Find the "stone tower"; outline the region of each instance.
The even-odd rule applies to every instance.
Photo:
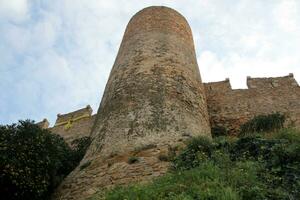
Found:
[[[200,76],[196,58],[191,29],[184,17],[174,10],[166,7],[149,7],[138,12],[130,21],[127,27],[116,59],[110,74],[91,134],[93,141],[79,167],[70,174],[59,188],[56,194],[60,199],[84,199],[99,189],[112,185],[144,180],[160,175],[166,172],[169,163],[158,160],[158,155],[167,152],[171,147],[192,136],[205,135],[210,137],[210,128],[204,89]],[[132,164],[128,163],[128,159],[133,155],[139,158],[139,162]]]

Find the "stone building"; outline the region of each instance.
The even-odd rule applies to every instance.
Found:
[[[230,134],[238,134],[240,125],[258,115],[278,112],[283,114],[287,117],[286,126],[294,126],[300,129],[300,88],[292,74],[287,75],[289,76],[272,78],[255,78],[247,77],[247,83],[248,89],[231,89],[229,79],[220,82],[208,83],[205,84],[206,95],[211,126],[212,127],[221,126],[226,128]]]
[[[214,126],[222,126],[227,128],[231,134],[237,133],[240,125],[256,115],[277,112],[285,113],[289,122],[300,128],[300,89],[292,74],[285,77],[271,78],[247,78],[248,89],[232,90],[228,78],[224,81],[212,83],[202,83],[196,58],[191,30],[185,18],[173,9],[155,6],[144,9],[134,15],[127,26],[119,51],[109,77],[97,114],[92,115],[92,110],[89,106],[71,113],[57,116],[56,124],[49,130],[64,137],[69,144],[72,140],[85,136],[91,136],[92,143],[80,164],[74,171],[67,176],[54,195],[54,199],[86,199],[100,189],[106,187],[150,180],[165,173],[168,169],[169,163],[158,158],[170,154],[187,139],[194,136],[204,136],[211,137],[210,129]],[[38,124],[44,128],[48,128],[49,123],[45,120]],[[132,164],[128,161],[133,157],[138,158],[138,162]]]

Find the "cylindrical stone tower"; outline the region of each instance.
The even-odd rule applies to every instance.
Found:
[[[143,144],[153,143],[158,144],[169,144],[175,142],[183,136],[209,135],[210,131],[205,96],[197,64],[192,35],[190,27],[184,17],[172,9],[164,7],[150,7],[138,12],[130,21],[125,32],[118,54],[110,75],[100,107],[92,135],[94,141],[88,155],[91,157],[98,154],[106,155],[114,151],[127,151]]]
[[[197,63],[191,30],[185,18],[174,10],[166,7],[149,7],[138,12],[130,21],[127,27],[116,59],[108,80],[91,135],[93,141],[79,167],[71,173],[60,187],[59,192],[63,199],[83,199],[90,194],[94,193],[100,187],[117,184],[123,184],[134,181],[143,180],[162,174],[167,170],[167,164],[159,160],[156,156],[189,137],[203,135],[210,137],[210,128],[205,95]],[[131,164],[126,161],[133,155],[139,158],[139,162]],[[140,151],[146,151],[141,155]]]

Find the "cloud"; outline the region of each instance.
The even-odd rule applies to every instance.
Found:
[[[30,0],[0,0],[0,89],[5,95],[0,95],[0,124],[15,122],[19,119],[29,118],[39,120],[47,117],[53,124],[57,113],[66,113],[90,104],[96,112],[97,110],[112,66],[114,62],[122,37],[129,19],[139,10],[150,5],[164,5],[176,9],[186,17],[192,28],[201,75],[205,82],[222,80],[229,77],[234,88],[246,88],[246,76],[282,76],[294,71],[296,79],[300,81],[300,59],[298,55],[300,48],[299,29],[300,25],[299,2],[294,0],[271,1],[249,0],[242,1],[224,0],[202,0],[170,1],[152,0],[148,1],[132,0],[113,0],[107,1],[91,0],[87,1],[75,0],[54,0],[48,1]]]
[[[10,20],[14,22],[20,22],[27,19],[29,17],[28,14],[29,14],[28,11],[29,7],[28,2],[27,0],[0,0],[0,21],[3,20]]]
[[[284,31],[288,32],[292,32],[299,31],[299,22],[298,24],[300,18],[299,13],[299,4],[294,0],[284,0],[286,1],[281,1],[274,9],[274,16],[278,23],[279,28],[280,28]]]

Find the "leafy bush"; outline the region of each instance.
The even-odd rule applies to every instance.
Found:
[[[71,154],[73,162],[78,164],[84,156],[87,150],[91,143],[91,138],[87,136],[83,137],[73,140],[71,144],[72,150],[72,154]]]
[[[190,170],[179,171],[175,171],[153,181],[153,183],[142,185],[133,185],[126,187],[117,187],[105,193],[105,197],[103,199],[111,200],[126,199],[143,199],[147,200],[158,199],[170,200],[177,199],[201,199],[206,200],[217,199],[224,200],[245,199],[250,200],[267,199],[269,190],[265,186],[259,179],[258,174],[262,167],[257,163],[249,161],[250,162],[232,162],[228,159],[226,164],[224,165],[216,165],[214,161],[207,160],[197,167]],[[222,163],[225,155],[219,155],[219,162]],[[95,195],[93,200],[101,199],[102,197]],[[228,166],[224,169],[225,165]]]
[[[272,113],[274,114],[264,115],[259,115],[250,120],[242,125],[241,124],[240,131],[241,135],[245,135],[248,133],[254,133],[274,131],[283,128],[284,123],[285,121],[285,117],[283,114],[277,113]]]
[[[167,200],[194,199],[201,199],[206,200],[213,199],[217,200],[220,199],[229,199],[233,200],[238,199],[238,194],[234,192],[233,188],[227,186],[225,182],[221,182],[219,178],[220,178],[223,170],[209,163],[207,163],[199,168],[188,171],[180,172],[169,174],[156,180],[152,184],[144,185],[134,185],[127,187],[118,187],[106,193],[104,199],[111,200],[130,199],[134,200],[136,199],[151,200],[156,199],[158,200],[163,199]],[[95,200],[99,198],[96,196],[93,199]]]
[[[84,139],[74,145],[74,151],[69,147],[62,137],[51,133],[48,130],[42,129],[31,121],[27,120],[28,121],[21,121],[17,124],[2,126],[0,126],[0,195],[8,200],[15,199],[29,200],[42,199],[48,199],[51,192],[55,189],[65,176],[75,168],[81,159],[86,149],[86,139]]]
[[[7,199],[41,199],[50,191],[54,189],[61,180],[72,168],[72,164],[68,159],[68,154],[70,154],[71,150],[61,137],[51,134],[47,130],[43,130],[33,123],[29,121],[20,121],[19,124],[0,126],[0,142],[1,146],[0,161],[1,165],[0,184],[1,196],[6,196]]]
[[[258,136],[247,137],[234,139],[227,137],[218,137],[211,140],[201,137],[192,139],[188,142],[186,147],[173,161],[172,165],[173,167],[169,174],[155,180],[151,183],[144,185],[133,185],[126,187],[119,187],[105,192],[100,195],[96,195],[91,199],[95,200],[104,198],[109,200],[122,199],[210,199],[220,199],[225,200],[233,199],[256,200],[271,199],[269,200],[296,199],[300,199],[300,132],[290,129],[284,129],[273,133],[262,133]]]
[[[221,126],[214,126],[211,128],[211,132],[213,137],[226,136],[228,133],[227,129],[225,127]]]
[[[236,143],[232,149],[232,159],[239,160],[254,160],[258,162],[263,164],[264,168],[263,172],[261,173],[261,177],[265,183],[274,188],[282,188],[290,193],[290,196],[300,198],[300,190],[299,192],[300,184],[300,134],[294,130],[290,129],[286,129],[281,131],[273,133],[273,138],[266,139],[261,137],[243,138]]]
[[[211,156],[212,150],[212,143],[208,138],[204,137],[197,137],[189,140],[187,146],[174,160],[172,166],[173,169],[178,170],[185,170],[197,167],[204,160]]]

